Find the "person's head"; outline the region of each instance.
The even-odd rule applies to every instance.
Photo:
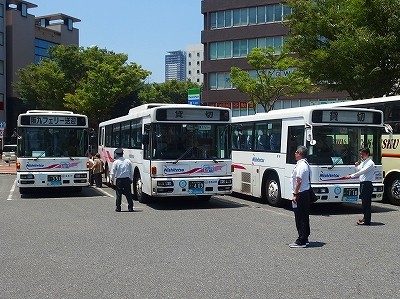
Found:
[[[118,156],[123,156],[123,149],[122,148],[118,148],[115,150],[115,154]]]
[[[95,156],[96,158],[100,158],[100,154],[98,153],[96,153]]]
[[[296,161],[297,160],[299,160],[305,158],[307,156],[308,150],[305,146],[298,146],[295,152]]]
[[[367,159],[370,155],[370,151],[368,147],[363,147],[365,148],[361,148],[360,151],[360,155],[363,160]]]

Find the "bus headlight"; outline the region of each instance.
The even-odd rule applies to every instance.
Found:
[[[20,177],[20,179],[34,179],[34,175],[32,174],[21,174]]]

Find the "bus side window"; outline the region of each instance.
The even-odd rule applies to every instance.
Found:
[[[298,146],[304,144],[304,126],[295,126],[291,127],[288,127],[287,151],[287,153],[286,162],[290,164],[296,164],[297,160],[296,162],[295,156],[294,154],[297,149]]]

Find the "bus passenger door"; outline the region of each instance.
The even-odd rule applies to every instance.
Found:
[[[290,200],[292,191],[291,188],[291,176],[297,162],[295,158],[295,152],[298,146],[305,145],[305,128],[304,124],[296,126],[288,126],[287,142],[286,159],[285,175],[285,179],[284,186],[281,186],[282,197]]]

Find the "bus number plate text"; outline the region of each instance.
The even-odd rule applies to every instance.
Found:
[[[189,181],[189,193],[194,194],[199,194],[204,193],[204,182],[198,181]]]
[[[343,195],[343,201],[357,201],[358,197],[358,189],[356,188],[344,188]]]
[[[61,176],[62,175],[48,175],[48,185],[62,185]]]

